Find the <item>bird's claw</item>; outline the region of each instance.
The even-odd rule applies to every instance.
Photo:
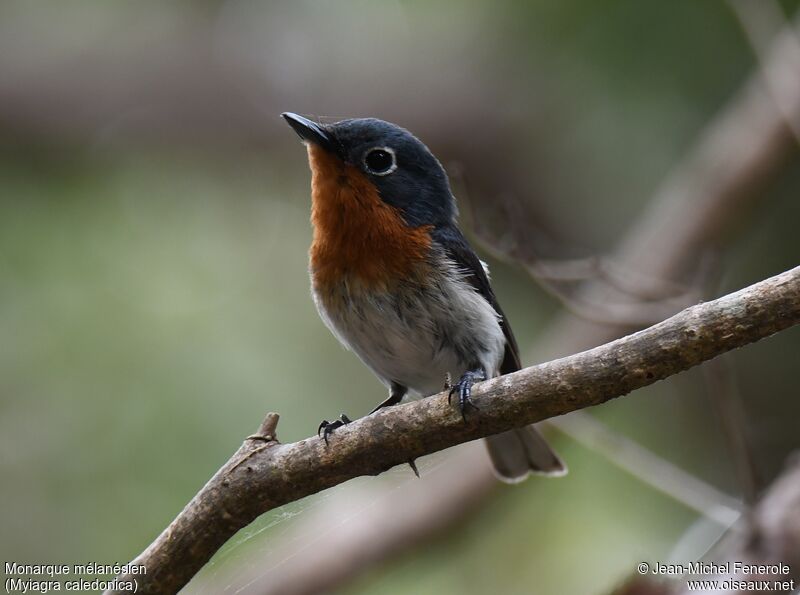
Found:
[[[458,404],[463,418],[466,423],[466,412],[468,408],[479,410],[479,408],[471,402],[471,391],[473,384],[486,379],[485,374],[481,371],[478,370],[474,371],[468,371],[463,374],[457,383],[451,386],[448,393],[448,403],[452,403],[452,396],[457,393],[458,395]]]
[[[338,419],[331,422],[324,420],[321,422],[318,428],[318,436],[322,436],[327,446],[328,442],[328,436],[334,432],[337,429],[347,424],[351,423],[351,421],[347,415],[343,413]]]

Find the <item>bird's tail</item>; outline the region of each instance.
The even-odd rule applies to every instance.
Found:
[[[517,483],[524,480],[531,472],[551,476],[560,476],[567,473],[567,467],[560,458],[551,448],[533,424],[522,428],[516,429],[488,437],[486,443],[495,473],[501,481],[508,483]]]

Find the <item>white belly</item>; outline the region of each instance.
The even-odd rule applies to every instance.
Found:
[[[313,292],[316,305],[323,320],[340,341],[355,353],[387,386],[392,382],[405,386],[417,396],[426,396],[442,391],[447,373],[455,382],[466,370],[481,367],[490,376],[497,375],[505,348],[505,340],[497,314],[490,304],[466,282],[456,274],[449,273],[441,275],[424,289],[410,282],[401,285],[392,292],[383,293],[349,292],[345,282],[338,288],[323,295]]]

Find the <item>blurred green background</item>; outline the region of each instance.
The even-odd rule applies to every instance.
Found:
[[[24,562],[126,562],[146,547],[270,410],[281,412],[279,436],[284,443],[311,435],[322,417],[363,414],[384,398],[382,386],[324,329],[308,292],[309,177],[303,148],[278,116],[284,109],[330,119],[375,115],[407,127],[425,141],[450,171],[465,220],[491,219],[498,198],[517,203],[530,219],[531,241],[549,259],[606,252],[641,211],[662,179],[756,66],[753,53],[726,2],[640,0],[482,3],[387,1],[261,3],[251,0],[188,2],[35,2],[6,0],[0,6],[0,560]],[[621,582],[641,560],[665,560],[697,516],[614,466],[599,455],[559,437],[556,442],[572,473],[559,481],[533,480],[501,492],[454,533],[378,569],[343,590],[348,593],[605,593]],[[613,428],[733,495],[739,490],[722,433],[705,393],[701,374],[695,370],[593,411]],[[798,328],[730,355],[745,404],[759,470],[769,479],[797,444],[799,333]],[[799,264],[800,166],[796,151],[720,251],[721,294]],[[487,257],[497,292],[524,348],[562,308],[519,268]],[[275,547],[283,531],[304,518],[304,503],[264,518],[214,565],[235,567],[241,551]],[[387,477],[354,482],[405,483],[409,473],[392,471]],[[798,2],[782,4],[792,14]]]

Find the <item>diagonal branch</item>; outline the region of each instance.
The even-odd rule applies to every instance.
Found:
[[[572,439],[604,457],[611,463],[628,472],[644,483],[682,503],[699,514],[713,520],[724,527],[729,527],[741,516],[743,509],[741,502],[659,456],[633,440],[610,430],[607,426],[590,415],[576,412],[571,415],[561,417],[548,422]]]
[[[739,21],[745,35],[752,46],[758,60],[762,76],[767,90],[776,107],[799,143],[800,141],[800,122],[791,99],[792,89],[797,90],[800,85],[800,38],[796,35],[787,35],[782,39],[783,47],[781,62],[769,59],[770,45],[776,31],[786,27],[791,28],[780,4],[775,0],[767,0],[755,2],[746,0],[728,0],[729,5]]]
[[[362,475],[375,475],[406,461],[472,440],[605,402],[697,365],[716,356],[800,323],[800,266],[720,299],[690,307],[669,319],[647,329],[582,353],[538,365],[475,386],[473,401],[480,411],[463,421],[459,412],[449,404],[444,394],[381,411],[357,421],[338,431],[328,446],[316,437],[281,446],[274,438],[274,422],[262,440],[248,440],[134,563],[144,565],[147,573],[121,578],[138,581],[138,593],[173,593],[186,584],[224,542],[262,513]]]

